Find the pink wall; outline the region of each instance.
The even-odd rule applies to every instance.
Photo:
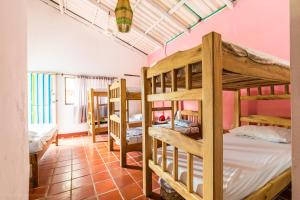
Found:
[[[178,51],[187,49],[200,44],[203,36],[211,31],[215,31],[222,34],[222,39],[226,41],[230,41],[234,43],[254,49],[288,60],[290,56],[289,47],[289,1],[281,0],[239,0],[233,10],[227,9],[227,8],[203,22],[200,22],[190,33],[180,37],[168,44],[166,48],[166,55],[164,49],[160,49],[152,54],[148,56],[148,64],[150,65],[169,55]],[[257,102],[243,102],[242,104],[243,114],[264,114],[271,115],[290,116],[290,105],[289,101],[274,101],[270,102],[262,101]],[[229,128],[232,126],[233,118],[233,96],[232,92],[224,92],[223,98],[224,128]]]
[[[0,200],[23,200],[28,199],[29,181],[29,159],[27,129],[27,62],[26,47],[27,43],[26,36],[26,6],[27,0],[10,0],[8,1],[0,1],[0,22],[1,26],[0,37],[0,108],[0,125],[1,129],[0,138],[0,159],[1,163],[0,180]]]

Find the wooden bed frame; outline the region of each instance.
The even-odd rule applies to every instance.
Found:
[[[109,151],[113,151],[113,140],[117,140],[120,144],[120,166],[125,168],[126,164],[126,153],[133,151],[141,151],[142,147],[142,143],[132,144],[128,145],[126,139],[127,128],[139,127],[143,124],[140,122],[134,122],[130,123],[128,122],[129,118],[129,100],[141,100],[141,92],[128,92],[126,88],[126,79],[120,79],[115,81],[110,85],[108,87],[108,143]],[[115,109],[116,105],[114,104],[119,104],[119,110]],[[116,114],[118,111],[119,115]]]
[[[39,172],[38,163],[50,146],[51,144],[55,142],[56,146],[58,146],[58,132],[57,130],[49,141],[44,145],[42,150],[34,153],[30,153],[29,155],[31,167],[32,175],[31,177],[32,187],[38,187],[39,181]]]
[[[95,89],[91,88],[89,91],[88,96],[88,116],[87,120],[88,124],[88,131],[89,135],[92,135],[92,139],[94,144],[96,141],[96,134],[99,133],[107,133],[108,129],[107,124],[105,124],[101,126],[101,118],[105,117],[106,116],[101,116],[101,111],[100,113],[101,107],[102,107],[106,105],[107,107],[107,104],[102,104],[101,101],[101,97],[107,97],[107,92],[105,91],[99,91]],[[97,119],[96,121],[96,117],[97,115]],[[96,101],[96,105],[95,104]]]
[[[241,57],[224,50],[223,43],[219,34],[212,32],[202,38],[202,44],[194,48],[184,51],[178,52],[158,62],[155,66],[150,68],[146,67],[142,68],[142,88],[143,136],[143,190],[146,196],[152,195],[152,171],[163,179],[185,199],[190,199],[219,200],[223,199],[223,125],[222,90],[227,90],[234,91],[239,99],[239,89],[248,88],[270,85],[288,85],[290,82],[290,72],[289,68],[273,64],[262,64],[253,60],[248,57]],[[199,141],[194,140],[183,135],[176,131],[162,128],[151,127],[152,103],[156,101],[183,101],[186,100],[202,101],[202,131],[203,139]],[[280,176],[274,179],[261,189],[249,196],[248,199],[270,199],[282,190],[289,183],[291,178],[289,170]],[[193,156],[201,157],[203,160],[203,197],[193,192]],[[287,126],[290,126],[290,120],[286,121],[286,119],[255,116],[240,117],[239,100],[236,109],[236,113],[237,119],[234,125],[239,125],[240,121],[244,121],[277,125],[282,125],[284,120]],[[178,181],[178,148],[187,152],[187,184]],[[168,173],[166,167],[166,148],[168,144],[174,146],[173,155],[173,174]],[[162,166],[157,164],[157,145],[158,141],[162,141]],[[200,66],[198,70],[194,71],[193,68],[196,65]],[[157,93],[156,87],[161,87],[161,92]],[[174,130],[174,120],[172,117],[172,127]],[[178,76],[183,72],[185,76]],[[201,117],[200,111],[198,116]],[[167,92],[167,88],[171,90]]]

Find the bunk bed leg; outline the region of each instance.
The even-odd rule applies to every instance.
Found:
[[[239,127],[240,125],[241,109],[240,93],[240,90],[238,90],[234,92],[234,116],[235,114],[234,121],[234,127]]]
[[[112,127],[110,126],[112,126],[110,118],[110,115],[113,113],[114,107],[112,102],[110,102],[111,95],[110,90],[110,85],[108,85],[108,89],[107,93],[108,97],[108,149],[109,151],[113,151],[113,138],[111,136],[111,131]]]
[[[55,142],[56,146],[58,146],[58,142],[59,138],[58,132],[56,132]]]
[[[32,169],[32,178],[31,176],[32,183],[32,187],[34,188],[38,186],[39,179],[38,178],[38,161],[37,154],[34,154],[30,155],[30,161]]]
[[[126,143],[127,145],[126,136],[127,132],[126,113],[127,113],[126,108],[126,93],[127,95],[126,88],[126,81],[125,79],[121,79],[120,82],[120,134],[121,146],[120,144],[121,164],[120,162],[121,167],[126,167]]]
[[[203,200],[223,200],[223,142],[222,97],[222,46],[221,35],[213,32],[206,35],[202,39],[202,94],[203,112],[202,110],[203,118],[203,139],[204,143],[203,172]]]
[[[150,168],[148,164],[148,162],[151,158],[151,139],[148,132],[148,128],[151,124],[152,108],[151,109],[152,104],[148,102],[147,101],[147,96],[149,92],[150,90],[151,92],[151,87],[150,83],[147,79],[147,67],[143,67],[142,70],[142,100],[143,125],[143,142],[142,140],[143,146],[143,191],[146,196],[150,196],[152,193],[152,173]]]

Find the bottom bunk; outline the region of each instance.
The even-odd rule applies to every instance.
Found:
[[[56,125],[50,124],[44,124],[40,125],[29,125],[28,129],[29,145],[29,154],[31,169],[31,177],[32,187],[37,187],[39,182],[38,171],[38,163],[52,143],[55,142],[56,146],[58,145],[58,136],[57,129]]]
[[[266,185],[271,180],[280,176],[289,177],[290,179],[291,155],[291,145],[289,144],[277,143],[240,136],[234,133],[229,133],[224,135],[223,157],[223,195],[225,200],[237,200],[244,199],[249,196],[249,199],[262,199],[259,193],[255,196],[257,198],[250,197],[249,195]],[[193,184],[194,192],[203,197],[203,166],[202,159],[194,156],[193,169]],[[187,167],[187,156],[185,152],[181,150],[178,150],[178,180],[187,185],[187,176],[188,172]],[[166,163],[166,168],[169,173],[172,174],[173,166],[173,146],[168,146],[166,153],[167,158]],[[158,155],[157,164],[162,165],[162,150],[160,147],[157,151]],[[164,190],[173,190],[170,186],[161,179],[161,182]],[[151,162],[150,166],[155,172],[159,173],[160,172],[154,169],[158,168]],[[290,183],[286,180],[282,185],[282,189]]]

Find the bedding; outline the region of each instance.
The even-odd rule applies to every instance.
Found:
[[[56,125],[52,124],[34,124],[28,126],[29,147],[29,152],[31,153],[35,153],[42,150],[44,145],[51,139],[57,130],[57,129]]]
[[[224,134],[223,171],[223,180],[224,200],[239,200],[244,198],[264,185],[269,181],[279,175],[286,170],[291,167],[291,145],[289,144],[276,143],[260,140],[254,140],[248,137],[242,137],[232,133]],[[202,160],[199,158],[194,156],[194,164],[193,162],[194,172],[193,187],[195,192],[202,195],[203,186],[202,171],[203,167]],[[187,172],[187,160],[186,153],[179,150],[179,157],[178,170],[179,180],[186,184]],[[173,160],[173,150],[172,146],[167,146],[167,170],[172,174]],[[158,150],[158,164],[162,164],[161,149],[160,147]]]
[[[131,128],[127,129],[127,132],[126,136],[127,140],[127,144],[132,144],[141,143],[142,141],[142,137],[143,127],[134,127],[136,128]],[[183,127],[175,125],[175,130],[180,132],[186,135],[191,134],[199,133],[199,127]],[[169,123],[165,124],[153,125],[154,127],[158,127],[169,128],[172,126],[170,125],[172,124]],[[114,138],[116,142],[116,144],[120,145],[120,141],[116,138]],[[113,135],[112,137],[114,137]]]
[[[283,143],[291,143],[291,129],[286,128],[282,127],[272,126],[262,126],[250,125],[247,125],[239,127],[229,130],[230,133],[234,133],[241,136],[245,136],[250,137],[256,139],[260,139],[272,142]]]

